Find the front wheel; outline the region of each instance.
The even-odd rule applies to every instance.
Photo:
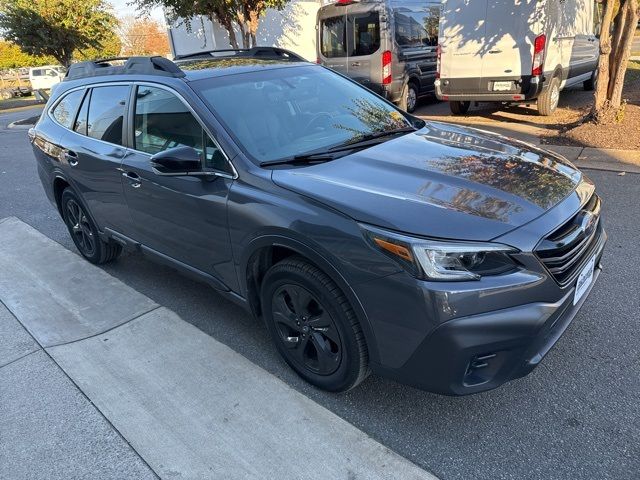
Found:
[[[96,264],[102,264],[113,260],[119,256],[122,249],[120,245],[113,243],[103,241],[100,237],[97,229],[93,221],[86,212],[84,207],[75,193],[71,188],[67,188],[62,192],[61,202],[63,218],[74,243],[76,247],[84,258],[90,262]]]
[[[368,351],[362,330],[354,312],[345,296],[333,281],[323,272],[300,257],[290,257],[271,267],[264,278],[261,293],[262,312],[276,347],[288,365],[306,381],[324,390],[339,392],[348,390],[356,386],[368,376]]]
[[[451,112],[455,115],[459,115],[467,113],[470,107],[470,101],[450,101],[449,103]]]

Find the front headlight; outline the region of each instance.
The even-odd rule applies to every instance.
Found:
[[[394,260],[415,277],[429,280],[450,281],[478,280],[483,276],[504,274],[516,269],[518,265],[509,254],[518,253],[517,249],[505,245],[493,243],[436,241],[415,238],[361,224],[364,236],[371,245]]]

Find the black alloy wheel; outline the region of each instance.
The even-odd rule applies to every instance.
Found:
[[[68,199],[65,205],[65,218],[74,242],[76,246],[85,257],[91,257],[95,255],[96,249],[96,237],[93,232],[87,216],[83,209],[75,199]]]
[[[319,375],[330,375],[338,369],[342,356],[342,342],[334,321],[331,316],[315,296],[300,285],[285,284],[274,293],[272,303],[272,314],[280,340],[286,348],[287,355],[290,361]]]

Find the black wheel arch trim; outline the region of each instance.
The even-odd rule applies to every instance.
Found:
[[[241,294],[245,298],[249,298],[248,276],[249,262],[257,252],[266,247],[283,247],[289,249],[306,258],[318,267],[334,281],[348,299],[359,321],[366,339],[371,361],[377,364],[379,357],[374,334],[365,311],[358,297],[342,274],[327,257],[302,241],[277,233],[269,233],[254,238],[244,249],[238,268]]]

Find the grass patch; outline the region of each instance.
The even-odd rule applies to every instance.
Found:
[[[640,61],[629,61],[628,66],[625,77],[625,84],[627,85],[635,82],[640,80]]]

